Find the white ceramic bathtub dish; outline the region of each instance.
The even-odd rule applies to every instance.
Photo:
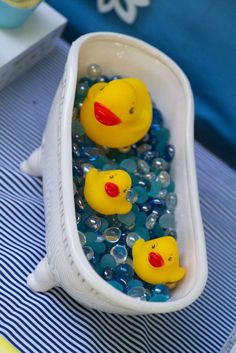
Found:
[[[160,51],[142,41],[126,36],[113,33],[93,33],[81,37],[73,43],[69,53],[63,77],[57,91],[50,113],[42,144],[21,166],[22,170],[29,174],[43,176],[43,188],[45,204],[46,232],[46,245],[47,255],[28,278],[28,284],[34,291],[45,291],[55,286],[60,286],[75,299],[83,304],[103,311],[126,314],[159,313],[175,311],[185,307],[193,302],[201,293],[205,285],[207,277],[207,264],[204,235],[199,205],[194,158],[193,129],[193,100],[190,86],[185,76],[176,64]],[[92,269],[83,252],[79,239],[76,226],[73,193],[72,173],[71,130],[72,114],[77,78],[85,75],[87,66],[92,63],[96,63],[102,67],[104,74],[110,76],[116,74],[140,78],[145,82],[152,96],[165,117],[165,123],[171,132],[171,143],[175,144],[176,154],[172,167],[178,196],[178,206],[176,210],[178,241],[180,252],[181,265],[187,267],[187,275],[173,292],[171,301],[162,303],[144,302],[130,297],[119,292],[107,283]]]

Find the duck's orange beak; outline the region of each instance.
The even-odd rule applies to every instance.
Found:
[[[116,197],[118,196],[120,192],[119,187],[114,183],[108,182],[106,183],[105,184],[105,192],[106,192],[108,196],[112,197]]]
[[[117,125],[121,123],[121,119],[119,117],[106,107],[100,103],[96,102],[94,104],[94,113],[97,120],[99,122],[104,125],[111,126]]]
[[[164,265],[164,261],[162,257],[159,253],[155,252],[150,252],[148,256],[149,263],[154,267],[159,268],[157,267],[162,267]]]

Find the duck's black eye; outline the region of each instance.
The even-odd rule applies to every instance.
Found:
[[[108,178],[111,179],[115,178],[114,177],[114,175],[112,175]]]
[[[106,87],[103,87],[99,90],[101,91]]]
[[[171,255],[168,259],[168,261],[171,261],[172,260],[172,256]]]
[[[134,112],[134,107],[131,107],[129,111],[130,114],[133,114]]]
[[[155,247],[155,245],[153,245],[152,248],[153,250]]]

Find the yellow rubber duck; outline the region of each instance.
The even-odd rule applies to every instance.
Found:
[[[146,134],[150,127],[152,119],[152,105],[150,96],[145,85],[141,80],[134,78],[116,79],[108,83],[97,83],[90,88],[87,96],[83,103],[80,114],[80,120],[88,137],[98,144],[113,148],[120,148],[134,144]]]
[[[180,280],[184,277],[186,271],[185,268],[179,266],[179,259],[177,243],[173,237],[169,236],[165,236],[163,237],[147,241],[146,242],[142,239],[138,239],[134,244],[132,250],[133,259],[133,263],[134,269],[136,273],[140,278],[148,283],[153,284],[163,284],[167,283],[176,282]]]
[[[100,213],[105,215],[120,214],[124,214],[129,213],[132,207],[131,203],[126,200],[127,193],[131,186],[131,179],[128,173],[122,170],[118,170],[98,171],[95,167],[87,173],[85,178],[84,195],[90,207]]]

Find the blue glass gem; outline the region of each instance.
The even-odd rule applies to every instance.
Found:
[[[132,297],[143,301],[146,301],[146,297],[145,288],[141,286],[136,286],[138,287],[130,287],[132,288],[128,289],[127,294]]]
[[[159,219],[159,223],[161,227],[167,229],[165,228],[170,228],[174,229],[175,227],[175,218],[173,214],[169,213],[166,213],[162,215]]]
[[[86,77],[82,77],[79,81],[79,83],[83,83],[89,85],[87,86],[91,86],[93,84],[93,80],[89,79],[91,78]]]
[[[86,240],[86,244],[89,245],[95,242],[97,238],[97,235],[95,233],[91,232],[86,232],[85,234]]]
[[[119,75],[115,75],[111,77],[111,80],[115,80],[120,79],[123,77]]]
[[[106,247],[104,243],[102,242],[94,242],[96,243],[92,243],[91,242],[90,247],[95,251],[93,252],[100,255],[105,253],[106,249]]]
[[[143,282],[140,280],[134,279],[130,279],[132,280],[128,281],[127,288],[128,290],[134,287],[141,287],[143,286]]]
[[[86,83],[80,83],[77,85],[75,98],[76,102],[81,100],[82,98],[82,100],[86,97],[89,87],[90,86]]]
[[[151,129],[155,129],[154,130],[159,128],[163,126],[163,118],[161,113],[159,109],[155,108],[153,108],[153,119]]]
[[[99,76],[101,77],[98,77],[96,81],[99,82],[109,82],[109,78],[107,76],[103,75]]]
[[[135,186],[134,188],[133,186],[133,191],[134,189],[138,196],[138,198],[137,203],[141,204],[146,202],[148,198],[148,194],[144,187],[140,186]]]
[[[108,283],[118,290],[122,292],[124,291],[124,288],[122,284],[114,280],[109,280]]]
[[[162,186],[160,182],[158,181],[152,181],[151,184],[151,188],[149,192],[148,193],[149,196],[153,197],[157,197],[157,196],[161,190]]]
[[[134,212],[130,211],[132,212],[130,212],[126,214],[119,214],[117,217],[120,222],[128,226],[134,224],[136,216]]]
[[[167,286],[163,284],[159,284],[154,287],[151,292],[152,294],[150,299],[149,300],[149,301],[154,302],[164,302],[170,299],[170,292]]]
[[[150,240],[149,232],[147,228],[143,227],[136,226],[133,231],[138,234],[139,234],[139,236],[145,240],[145,241]]]
[[[120,168],[122,168],[123,169],[129,173],[133,173],[137,168],[137,164],[134,160],[130,158],[131,159],[124,159],[120,164]]]
[[[116,263],[115,259],[112,255],[108,254],[105,254],[101,259],[100,263],[102,268],[103,269],[107,267],[109,267],[113,269],[116,267]]]
[[[73,121],[72,126],[72,132],[78,134],[80,136],[84,135],[84,129],[80,122],[77,120],[75,121]]]
[[[123,280],[127,281],[131,280],[134,274],[134,272],[132,268],[129,264],[125,263],[124,263],[117,266],[114,271],[114,275],[117,280],[123,279]]]
[[[103,271],[103,278],[108,281],[109,280],[111,280],[113,276],[113,269],[110,267],[105,267]]]
[[[165,149],[163,155],[164,159],[169,162],[171,162],[173,160],[175,153],[175,149],[173,145],[168,144]]]

